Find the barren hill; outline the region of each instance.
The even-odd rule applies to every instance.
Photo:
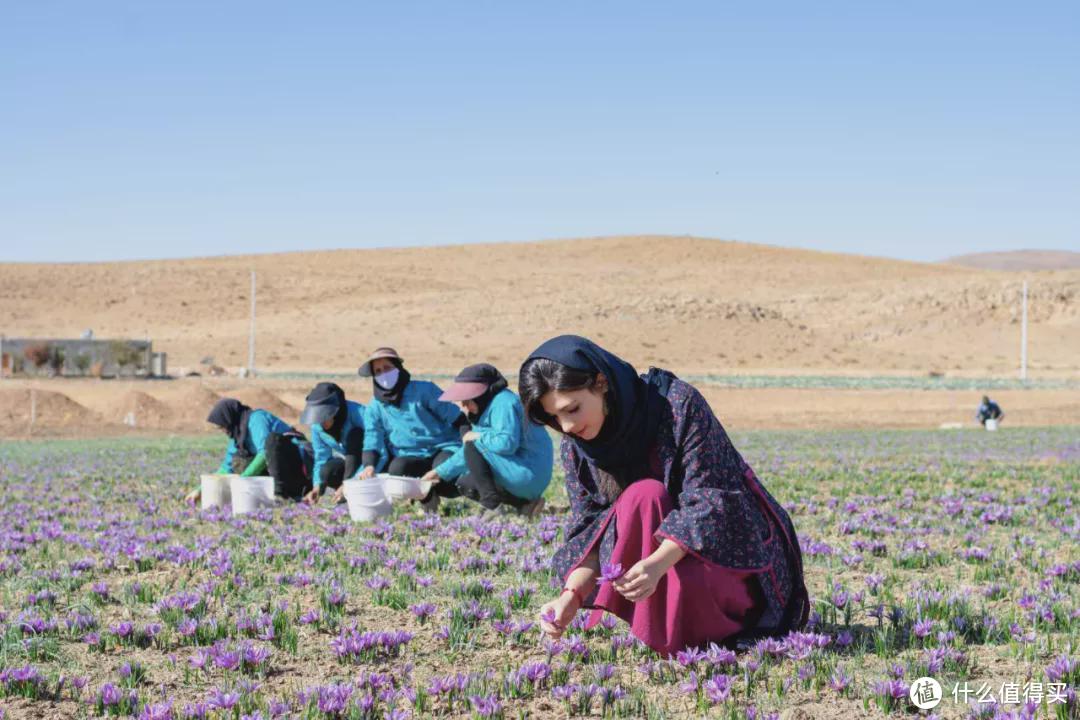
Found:
[[[163,261],[87,264],[0,264],[0,331],[10,336],[74,336],[91,327],[97,337],[152,337],[157,349],[169,352],[170,367],[192,366],[209,354],[219,364],[236,367],[247,362],[249,270],[258,271],[258,367],[263,370],[350,370],[378,344],[395,345],[415,372],[453,372],[470,362],[492,361],[511,374],[535,344],[558,332],[587,334],[642,367],[661,364],[681,372],[788,371],[1007,374],[1017,366],[1020,276],[952,265],[914,263],[687,237],[646,236],[450,247],[335,251]],[[1024,274],[1031,282],[1030,368],[1044,375],[1074,375],[1080,368],[1080,269]]]
[[[1080,252],[1045,250],[1020,250],[1016,251],[977,253],[953,257],[941,262],[975,268],[1007,271],[1042,270],[1060,270],[1080,268]]]

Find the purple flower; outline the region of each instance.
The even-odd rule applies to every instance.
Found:
[[[115,705],[120,702],[122,695],[120,689],[115,685],[111,683],[104,683],[99,691],[99,703],[106,707]]]
[[[474,695],[469,697],[469,701],[472,706],[475,713],[482,718],[492,718],[501,716],[502,710],[502,705],[495,697],[489,696],[480,696]]]
[[[724,702],[730,699],[733,682],[731,676],[720,674],[706,681],[703,685],[706,697],[714,704]]]
[[[134,624],[128,621],[124,621],[110,626],[110,630],[118,639],[126,639],[132,636],[134,629]]]
[[[412,613],[422,622],[435,612],[436,606],[431,603],[412,604],[409,608]]]
[[[621,563],[610,564],[606,563],[602,565],[600,578],[602,582],[612,582],[623,576],[623,569]]]
[[[685,681],[679,685],[680,691],[685,694],[692,695],[696,694],[699,689],[699,682],[697,674],[695,671],[691,671],[688,676],[686,681]]]
[[[239,702],[240,698],[239,693],[232,692],[228,692],[220,688],[214,688],[211,693],[209,700],[209,706],[223,710],[230,710]]]
[[[852,681],[852,677],[846,674],[842,667],[838,667],[833,673],[829,682],[829,687],[838,693],[843,693],[850,685]]]
[[[145,704],[137,720],[173,720],[174,716],[172,706],[172,702],[167,702],[163,703]]]

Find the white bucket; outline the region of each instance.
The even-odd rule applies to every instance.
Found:
[[[252,476],[248,477],[234,476],[231,479],[231,493],[234,516],[250,513],[265,507],[272,507],[274,503],[274,479],[270,476]]]
[[[998,420],[990,418],[985,421],[985,427],[987,431],[996,431],[998,428]]]
[[[222,506],[231,503],[231,493],[230,489],[231,479],[236,475],[203,474],[201,478],[201,509],[206,509]]]
[[[389,515],[392,509],[390,503],[385,496],[381,482],[375,478],[370,479],[351,479],[344,481],[343,488],[351,519],[356,522],[370,522],[378,518]]]
[[[417,478],[385,474],[381,474],[377,476],[382,485],[383,492],[390,501],[409,499],[423,499],[430,490],[433,483],[429,481],[423,481]]]

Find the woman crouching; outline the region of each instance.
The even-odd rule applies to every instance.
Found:
[[[634,635],[658,653],[667,654],[712,643],[731,645],[765,636],[781,635],[805,625],[809,610],[797,537],[787,513],[769,494],[734,447],[701,393],[669,372],[653,368],[641,377],[629,364],[586,339],[568,335],[550,339],[531,354],[520,370],[519,391],[529,418],[562,433],[561,455],[572,513],[565,544],[556,551],[553,563],[565,587],[559,597],[542,606],[541,625],[548,637],[559,638],[580,608],[593,609],[587,625],[596,625],[605,609],[628,622]]]

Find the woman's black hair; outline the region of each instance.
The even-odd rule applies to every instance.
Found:
[[[554,417],[545,412],[540,399],[550,391],[570,392],[585,389],[592,389],[597,383],[600,374],[574,369],[548,358],[533,358],[525,363],[520,369],[518,391],[528,419],[535,424],[547,425],[560,432],[561,428],[557,424]]]

